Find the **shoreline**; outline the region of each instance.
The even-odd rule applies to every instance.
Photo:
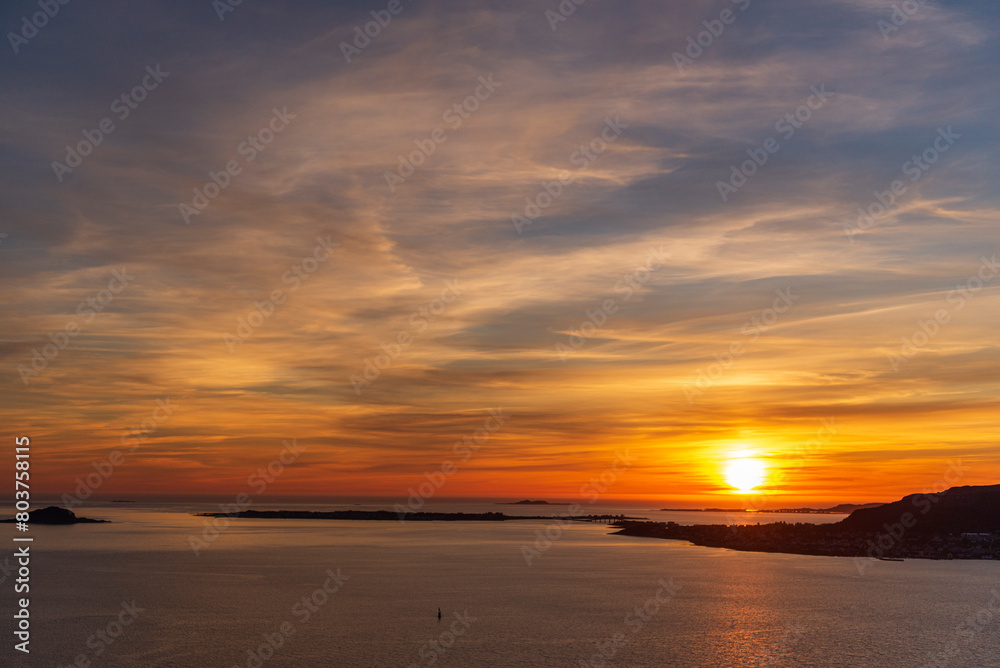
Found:
[[[924,533],[911,532],[900,535],[847,530],[832,524],[795,524],[779,523],[756,525],[679,525],[675,523],[625,521],[618,524],[619,530],[609,534],[672,540],[684,540],[697,546],[732,549],[737,551],[794,554],[808,556],[831,556],[875,559],[889,561],[909,559],[947,560],[1000,560],[1000,545],[997,540],[970,539],[958,534]]]

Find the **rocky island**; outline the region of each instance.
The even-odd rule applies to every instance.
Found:
[[[70,510],[54,506],[50,506],[45,508],[39,509],[29,512],[28,524],[51,525],[63,525],[83,523],[109,523],[109,520],[100,520],[78,517]],[[13,523],[17,520],[13,519],[0,520],[5,523]]]

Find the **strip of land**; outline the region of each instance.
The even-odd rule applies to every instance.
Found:
[[[842,504],[827,508],[811,508],[807,507],[797,508],[763,509],[756,509],[752,510],[746,509],[718,508],[662,508],[660,512],[715,512],[742,513],[747,512],[789,514],[849,514],[855,510],[879,507],[885,504],[875,503],[868,504]]]
[[[674,523],[626,521],[615,525],[622,528],[614,534],[687,541],[699,546],[727,548],[732,550],[809,555],[896,559],[911,558],[934,559],[1000,559],[1000,539],[986,535],[973,537],[954,534],[887,532],[846,531],[834,524],[827,525],[775,523],[755,525],[681,525]]]
[[[382,510],[374,511],[351,510],[333,511],[289,511],[285,510],[267,511],[246,510],[232,513],[219,512],[213,513],[203,513],[196,515],[203,517],[227,517],[234,518],[339,520],[367,520],[380,521],[393,520],[416,521],[500,521],[523,520],[544,520],[553,518],[542,516],[509,516],[499,512],[474,513],[420,512],[412,512],[400,513]],[[628,517],[621,515],[588,515],[586,516],[559,518],[580,521],[631,521],[646,519]]]

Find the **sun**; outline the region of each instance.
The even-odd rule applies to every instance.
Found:
[[[751,456],[742,456],[731,460],[725,470],[725,479],[727,484],[734,488],[737,493],[748,493],[763,483],[766,475],[766,466],[762,460]]]

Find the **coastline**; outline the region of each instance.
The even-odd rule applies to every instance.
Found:
[[[625,521],[615,525],[619,530],[609,534],[675,540],[685,540],[697,546],[733,549],[740,551],[863,558],[887,560],[918,559],[943,560],[957,559],[980,560],[1000,560],[1000,545],[996,539],[977,539],[955,534],[905,532],[898,534],[846,530],[836,525],[796,524],[779,523],[754,525],[680,525],[675,523]]]

